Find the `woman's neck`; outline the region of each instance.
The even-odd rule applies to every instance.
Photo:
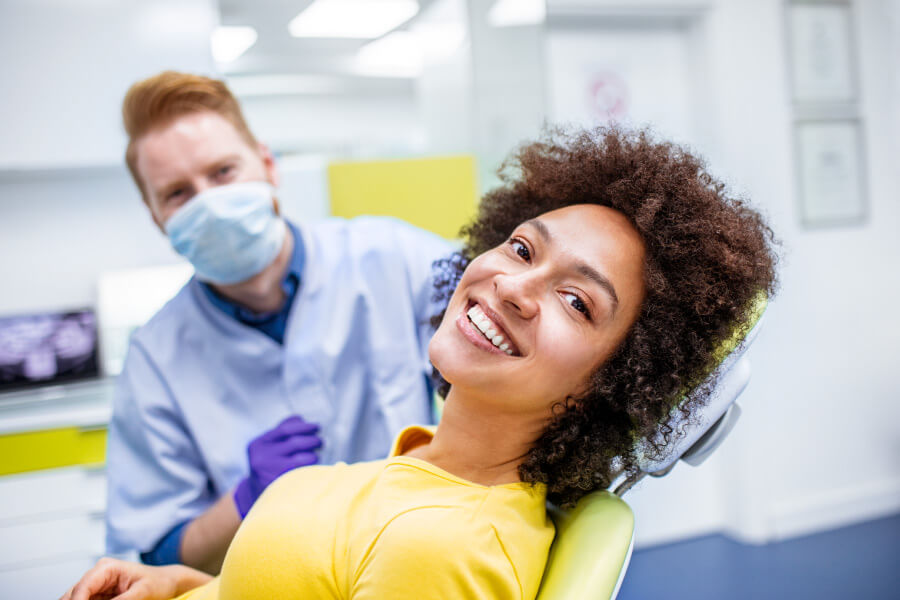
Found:
[[[491,409],[489,405],[468,397],[452,388],[446,400],[441,421],[431,442],[410,450],[406,455],[424,460],[460,478],[482,485],[496,485],[521,481],[517,469],[548,423],[546,417]]]

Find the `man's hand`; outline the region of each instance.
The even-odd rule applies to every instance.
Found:
[[[168,600],[205,583],[212,578],[207,574],[179,565],[156,567],[107,558],[103,558],[78,581],[60,600],[103,600],[111,598],[118,600]]]
[[[234,500],[241,518],[245,517],[254,503],[268,485],[284,473],[295,468],[316,464],[319,460],[314,451],[322,445],[322,441],[317,434],[319,429],[317,424],[305,422],[300,416],[291,416],[269,431],[256,438],[247,447],[250,471],[248,477],[241,481],[234,492]]]

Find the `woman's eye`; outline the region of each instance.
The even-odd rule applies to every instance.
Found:
[[[588,308],[585,302],[581,298],[574,294],[570,293],[565,293],[564,296],[567,302],[574,308],[578,311],[582,313],[587,317],[590,318],[590,313]]]
[[[221,176],[225,176],[229,174],[232,168],[230,165],[226,165],[221,167],[218,171],[218,175]]]
[[[526,245],[518,240],[514,239],[509,242],[513,250],[518,256],[524,260],[529,261],[531,258],[530,253]]]

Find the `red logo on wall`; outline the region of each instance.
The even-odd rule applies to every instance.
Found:
[[[628,113],[628,90],[625,81],[615,73],[608,71],[603,71],[594,74],[589,80],[588,89],[588,104],[589,112],[603,121],[612,120],[622,120]]]

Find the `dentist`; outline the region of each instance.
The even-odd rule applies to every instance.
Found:
[[[222,82],[202,76],[165,72],[133,85],[123,101],[123,120],[129,139],[125,160],[154,222],[169,238],[175,250],[192,263],[196,275],[133,337],[115,395],[107,452],[108,479],[107,549],[111,554],[135,550],[149,564],[182,563],[215,574],[241,520],[268,484],[287,470],[316,463],[352,462],[384,458],[395,435],[408,424],[432,421],[427,346],[431,334],[433,262],[452,251],[446,240],[387,218],[332,219],[313,224],[290,223],[280,215],[276,192],[278,173],[273,156],[250,132],[237,101]]]

